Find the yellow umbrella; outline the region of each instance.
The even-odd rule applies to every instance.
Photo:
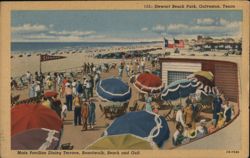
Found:
[[[144,139],[140,137],[136,136],[132,134],[123,134],[121,135],[115,135],[105,136],[100,138],[92,144],[86,147],[86,149],[91,150],[101,150],[116,149],[120,150],[121,149],[157,149],[156,145],[155,144]]]
[[[211,81],[213,81],[214,77],[213,73],[209,71],[197,71],[199,72],[195,72],[194,75],[198,75],[206,78]]]
[[[45,100],[47,101],[43,101],[42,104],[44,106],[51,109],[51,106],[49,100]]]

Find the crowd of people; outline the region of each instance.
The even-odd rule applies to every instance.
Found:
[[[157,63],[159,63],[159,58],[155,57],[154,59],[152,56],[147,57],[143,56],[145,57],[139,57],[132,59],[131,60],[126,62],[123,60],[118,66],[118,77],[121,78],[123,77],[123,73],[125,69],[126,75],[128,77],[130,77],[134,75],[139,73],[147,71],[146,70],[146,62],[150,62],[151,63],[152,71],[155,68]]]
[[[231,120],[234,116],[234,109],[232,104],[226,99],[224,97],[222,94],[217,94],[214,98],[212,105],[212,109],[213,113],[212,120],[210,124],[209,123],[206,119],[201,119],[199,118],[200,108],[197,103],[198,103],[195,97],[188,97],[186,101],[186,106],[178,105],[176,108],[176,115],[175,120],[176,130],[174,134],[172,139],[173,143],[175,146],[188,143],[192,140],[200,138],[205,136],[219,129],[231,121]]]
[[[28,70],[25,75],[25,78],[28,84],[28,95],[30,99],[35,97],[41,99],[42,105],[43,105],[56,111],[59,117],[64,121],[67,116],[67,111],[74,111],[74,117],[73,126],[82,125],[82,131],[93,128],[96,122],[96,116],[95,112],[96,108],[96,104],[94,98],[94,89],[99,81],[101,80],[101,72],[108,71],[112,68],[116,68],[116,64],[110,64],[105,66],[104,70],[101,65],[96,65],[92,63],[84,63],[80,75],[76,76],[72,74],[66,77],[65,73],[46,73],[46,74],[35,72],[33,76]],[[176,106],[175,113],[175,124],[176,130],[172,136],[173,145],[176,146],[190,142],[192,140],[203,137],[215,131],[231,121],[234,116],[234,109],[232,104],[220,94],[215,96],[212,105],[212,118],[211,125],[206,119],[202,119],[199,117],[200,111],[200,107],[196,96],[189,96],[186,100],[185,106],[181,105]],[[122,60],[117,67],[118,73],[118,77],[122,79],[123,78],[124,68],[127,77],[132,77],[137,73],[146,72],[146,62],[150,62],[152,67],[155,68],[159,58],[152,58],[142,57],[140,58],[136,58],[129,61]],[[152,101],[156,98],[151,93],[144,95],[143,106],[140,110],[144,110],[158,114],[158,107],[152,105]],[[44,96],[45,90],[56,91],[60,97],[66,100],[62,103],[58,96],[48,97]],[[17,88],[17,82],[11,77],[11,88]],[[136,100],[134,104],[139,104]],[[138,109],[131,110],[129,111],[139,110]]]
[[[96,65],[92,63],[83,63],[81,74],[75,77],[71,72],[69,77],[66,73],[58,72],[50,72],[46,73],[36,72],[33,74],[28,71],[19,79],[22,81],[21,85],[27,85],[28,89],[28,98],[37,98],[43,105],[56,111],[60,117],[64,120],[66,116],[67,111],[74,111],[74,125],[79,125],[84,124],[83,129],[87,129],[85,127],[86,117],[91,129],[93,127],[95,120],[95,112],[95,105],[91,98],[93,98],[94,94],[94,88],[98,82],[101,78],[100,74],[104,71],[107,72],[112,68],[116,68],[116,64],[101,65]],[[128,77],[130,77],[136,73],[143,72],[145,71],[145,61],[155,61],[152,63],[158,61],[152,58],[141,57],[143,58],[130,59],[132,60],[125,62],[123,59],[117,68],[119,72],[118,77],[122,78],[124,68]],[[65,99],[64,103],[58,102],[61,100],[56,97],[47,97],[43,95],[45,91],[53,91],[58,92],[58,96]],[[17,89],[19,85],[15,79],[11,78],[11,86],[12,90]]]
[[[94,88],[100,79],[100,72],[94,64],[84,63],[83,65],[83,69],[77,77],[72,74],[69,76],[64,75],[67,73],[56,73],[58,72],[50,73],[50,72],[45,74],[40,72],[35,72],[33,76],[28,70],[24,76],[25,83],[27,84],[28,90],[28,98],[37,98],[38,102],[41,102],[44,107],[50,108],[55,111],[63,121],[67,115],[67,111],[74,111],[74,125],[83,125],[82,130],[87,130],[86,124],[88,124],[89,128],[93,128],[95,123],[95,104],[93,98],[94,94]],[[11,77],[11,89],[17,89],[18,85],[16,81]],[[45,94],[50,91],[57,92],[57,95],[53,96],[46,96]],[[60,95],[60,98],[64,98],[65,102],[62,103],[60,99],[56,98]]]

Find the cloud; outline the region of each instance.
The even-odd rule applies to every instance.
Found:
[[[28,41],[26,40],[35,41],[42,41],[46,40],[51,41],[81,41],[82,39],[96,34],[96,32],[92,30],[86,31],[75,30],[71,31],[67,30],[60,31],[56,31],[53,24],[48,25],[36,24],[25,24],[21,25],[12,27],[12,41]],[[94,38],[94,35],[93,37],[90,38]]]
[[[216,19],[208,18],[197,18],[199,19],[195,19],[196,23],[199,25],[210,25],[214,24],[215,20]]]
[[[157,25],[152,28],[152,31],[159,33],[160,33],[164,32],[166,28],[164,28],[166,27],[160,24]]]
[[[78,30],[72,31],[67,31],[63,30],[65,31],[49,31],[49,34],[61,36],[85,36],[93,34],[97,33],[94,31],[76,31]]]
[[[146,32],[144,31],[148,31],[148,28],[147,27],[143,27],[142,29],[141,27],[141,31]]]
[[[168,28],[167,26],[168,30],[172,30],[177,29],[177,30],[180,29],[187,29],[188,27],[188,25],[182,24],[170,24],[169,26],[168,24]]]
[[[46,39],[51,40],[52,39],[56,39],[56,36],[50,35],[48,35],[44,33],[39,33],[41,34],[33,34],[22,37],[25,39],[35,40],[44,39],[42,40]]]
[[[24,36],[26,37],[22,38],[25,40],[29,40],[44,41],[51,41],[66,42],[76,41],[80,41],[84,40],[84,38],[80,36],[74,35],[66,35],[68,36],[61,35],[63,36],[50,35],[42,33],[39,34],[31,35]]]
[[[49,29],[46,25],[34,24],[22,24],[24,25],[20,25],[18,26],[12,27],[12,32],[17,33],[25,33],[36,32],[40,32],[47,31]],[[50,26],[50,28],[52,27],[54,26]]]
[[[219,36],[236,36],[241,35],[242,22],[238,21],[230,21],[222,18],[218,19],[212,19],[208,20],[209,18],[205,19],[207,20],[197,20],[197,24],[198,23],[201,25],[195,24],[180,24],[182,23],[176,24],[171,24],[167,26],[167,34],[176,36],[177,35],[198,35]],[[213,25],[210,24],[213,23]]]

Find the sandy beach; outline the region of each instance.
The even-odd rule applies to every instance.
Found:
[[[93,57],[100,53],[105,53],[116,52],[119,50],[125,51],[132,50],[142,50],[146,47],[139,47],[127,48],[123,47],[121,48],[115,48],[95,50],[96,51],[91,50],[74,53],[73,54],[64,52],[61,54],[54,54],[56,55],[65,56],[66,58],[58,60],[54,60],[50,61],[42,62],[42,72],[74,71],[80,67],[86,62],[97,64],[97,65],[105,63],[120,63],[122,59],[97,59]],[[99,107],[97,106],[96,111],[96,124],[95,128],[81,133],[81,126],[73,126],[73,112],[69,112],[67,117],[64,123],[63,136],[62,134],[61,144],[68,143],[74,144],[74,149],[83,149],[90,144],[100,137],[106,127],[104,126],[108,123],[110,123],[114,120],[105,119]],[[30,57],[24,55],[22,58],[18,57],[21,54],[15,54],[11,61],[11,76],[16,77],[23,75],[29,70],[33,75],[35,71],[39,71],[40,57],[33,53]],[[185,49],[182,49],[180,54],[174,54],[173,50],[169,50],[171,53],[171,55],[166,57],[183,58],[191,58],[202,59],[221,60],[232,61],[238,63],[240,62],[241,58],[240,56],[232,55],[225,57],[223,53],[206,53],[210,56],[204,56],[205,53],[192,52]],[[173,121],[168,121],[169,128],[171,133],[170,137],[162,149],[169,149],[173,148],[172,142],[171,138],[175,130],[175,125]],[[19,91],[14,90],[12,93],[15,95],[20,94],[20,99],[24,99],[28,97],[28,89],[23,89],[25,90]],[[101,78],[106,78],[112,76],[118,76],[118,70],[113,68],[110,72],[101,74]],[[131,84],[129,84],[134,94],[130,100],[129,105],[131,106],[135,100],[137,100],[139,95],[136,95],[138,92],[135,87]],[[164,57],[165,50],[158,50],[150,53],[155,54],[163,54],[159,57]],[[159,65],[153,69],[150,63],[148,61],[146,64],[146,69],[152,70],[160,68]],[[95,105],[98,105],[103,102],[98,98],[94,91],[94,97],[97,101]],[[125,75],[125,71],[122,79],[126,82],[129,82],[129,78]],[[167,110],[161,110],[159,114],[163,115],[163,114],[167,113]],[[147,48],[159,47],[159,45],[147,46]],[[213,116],[210,114],[203,114],[210,118]],[[60,98],[63,103],[65,98]],[[201,145],[198,142],[196,147]],[[227,134],[227,129],[223,131]],[[212,144],[212,142],[207,142],[208,144]],[[219,145],[223,146],[223,142]],[[131,60],[129,58],[126,62]],[[239,128],[237,123],[236,127]],[[191,56],[190,54],[196,54]],[[213,135],[208,137],[214,137]],[[234,141],[238,141],[235,138]],[[232,141],[231,144],[235,144]],[[187,145],[187,149],[188,147],[191,145]],[[181,147],[185,149],[185,146]],[[195,146],[191,148],[195,148]]]
[[[66,58],[58,60],[47,61],[41,63],[42,68],[42,72],[46,73],[47,72],[65,71],[69,71],[74,68],[83,66],[85,62],[93,63],[98,65],[104,63],[118,63],[122,60],[116,59],[98,59],[93,57],[98,54],[103,54],[120,52],[124,52],[136,50],[143,50],[153,48],[161,48],[161,45],[157,44],[153,44],[155,45],[124,47],[104,48],[88,49],[84,50],[84,49],[77,53],[68,52],[67,50],[62,50],[53,55],[65,56]],[[208,52],[204,53],[190,51],[187,49],[182,49],[179,54],[175,54],[173,49],[168,49],[166,50],[158,50],[150,52],[150,54],[161,54],[163,55],[158,57],[168,57],[189,58],[208,59],[229,61],[238,62],[240,61],[240,55],[230,55],[225,57],[224,54],[226,52]],[[33,75],[35,71],[39,71],[40,63],[40,57],[37,53],[29,54],[32,56],[28,56],[23,53],[15,53],[17,54],[12,54],[13,58],[11,60],[11,76],[15,78],[25,74],[29,70]],[[169,52],[172,54],[169,56],[164,56],[164,52]],[[19,57],[19,55],[23,55],[23,57]],[[127,59],[130,60],[132,59]]]
[[[160,46],[158,45],[147,45],[145,46],[117,47],[103,48],[81,49],[81,51],[77,53],[71,53],[75,51],[71,51],[71,52],[66,49],[65,50],[61,50],[55,54],[53,55],[65,56],[66,58],[64,59],[42,62],[42,72],[46,73],[47,72],[61,71],[72,68],[82,66],[84,62],[86,62],[93,63],[98,65],[102,63],[116,63],[120,62],[120,60],[114,59],[97,59],[93,57],[98,54],[103,54],[119,52],[124,52],[136,50],[143,50],[153,48],[157,48]],[[25,74],[28,70],[32,73],[36,72],[34,71],[39,71],[40,62],[40,57],[37,53],[29,54],[32,56],[28,56],[23,53],[20,53],[12,54],[13,58],[11,60],[11,76],[16,77]],[[23,57],[19,57],[19,55],[23,55]],[[45,53],[47,52],[42,52]]]

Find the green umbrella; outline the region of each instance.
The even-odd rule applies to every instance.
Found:
[[[86,147],[86,149],[91,150],[103,150],[116,149],[120,150],[121,149],[157,149],[156,145],[152,142],[147,141],[147,140],[140,137],[136,136],[132,134],[121,134],[123,135],[119,135],[105,136],[100,138],[96,141],[90,145]]]

